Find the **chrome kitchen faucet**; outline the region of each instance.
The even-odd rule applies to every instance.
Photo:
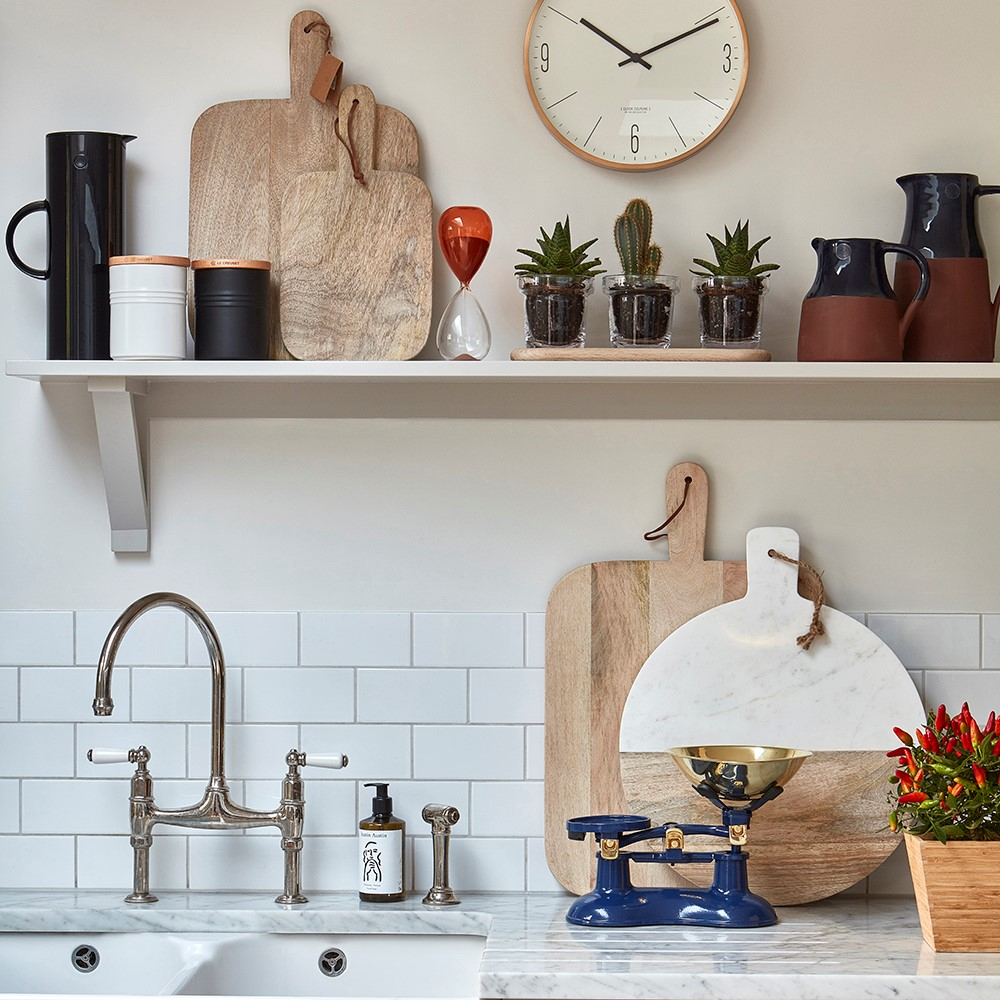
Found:
[[[284,892],[274,900],[281,905],[307,902],[300,888],[300,860],[304,814],[303,784],[298,767],[308,765],[339,769],[348,765],[348,758],[341,754],[307,754],[292,748],[285,758],[288,769],[283,781],[280,806],[272,812],[254,811],[231,801],[224,771],[225,693],[225,666],[219,637],[207,615],[189,599],[173,592],[152,593],[134,602],[120,615],[108,634],[99,659],[93,708],[96,716],[111,716],[113,707],[110,689],[113,666],[121,643],[130,626],[144,613],[156,607],[172,607],[184,612],[200,631],[208,650],[212,675],[211,744],[210,776],[203,798],[194,806],[176,809],[158,809],[153,800],[153,779],[146,766],[151,754],[144,745],[132,750],[90,750],[87,757],[95,764],[130,762],[137,765],[131,781],[130,808],[131,845],[134,851],[133,890],[125,899],[127,903],[153,903],[158,898],[149,892],[149,851],[152,841],[152,827],[161,824],[208,830],[236,830],[274,826],[280,831],[284,860]]]

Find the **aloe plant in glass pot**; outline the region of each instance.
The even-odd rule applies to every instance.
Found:
[[[593,278],[602,273],[600,257],[588,258],[587,251],[598,239],[592,239],[574,248],[572,244],[569,215],[563,223],[557,222],[550,235],[541,227],[541,237],[537,241],[540,250],[518,249],[518,253],[525,255],[530,260],[517,263],[515,269],[518,285],[524,295],[525,343],[528,348],[553,347],[583,347],[586,338],[585,299],[593,291]]]
[[[652,242],[653,213],[647,201],[637,198],[629,202],[614,223],[614,240],[622,266],[623,274],[607,276],[604,280],[604,289],[609,299],[610,340],[614,347],[670,347],[674,296],[679,290],[679,281],[675,276],[659,274],[663,254],[660,246]]]
[[[700,339],[703,347],[748,349],[758,347],[761,337],[762,298],[767,292],[767,272],[778,269],[779,265],[773,263],[759,264],[760,249],[771,237],[767,237],[749,246],[749,220],[739,222],[735,230],[725,229],[725,241],[706,233],[716,255],[716,263],[695,257],[693,262],[705,270],[690,272],[695,275],[693,286],[699,298]]]
[[[887,754],[897,765],[889,780],[890,829],[903,832],[924,940],[936,951],[1000,951],[1000,924],[995,917],[1000,907],[1000,722],[995,711],[982,723],[976,721],[966,702],[955,717],[942,705],[928,713],[924,729],[916,728],[915,737],[899,727],[893,730],[901,745]]]

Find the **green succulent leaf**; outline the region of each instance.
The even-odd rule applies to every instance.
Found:
[[[548,274],[589,277],[604,273],[600,268],[601,262],[600,258],[587,258],[587,251],[598,239],[594,238],[575,248],[572,245],[569,215],[564,222],[556,222],[551,234],[540,228],[541,237],[537,240],[539,251],[518,249],[517,252],[529,258],[530,263],[518,262],[515,266],[515,274]]]

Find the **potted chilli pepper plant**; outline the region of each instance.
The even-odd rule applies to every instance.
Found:
[[[917,901],[922,935],[934,951],[1000,951],[1000,815],[1000,722],[995,711],[982,723],[976,721],[966,703],[955,717],[942,705],[928,715],[925,727],[915,729],[915,738],[901,728],[893,729],[901,745],[886,755],[897,759],[897,767],[890,777],[890,829],[903,831]]]
[[[691,272],[695,275],[693,283],[699,302],[700,335],[702,346],[712,348],[755,348],[760,344],[761,330],[762,300],[767,291],[767,272],[778,269],[779,265],[771,263],[759,264],[760,249],[772,237],[767,237],[750,246],[748,221],[739,223],[733,232],[725,227],[725,241],[706,233],[716,255],[715,263],[697,257],[692,261],[704,270]]]
[[[594,276],[602,274],[600,258],[587,258],[587,251],[598,240],[592,239],[574,248],[571,241],[570,220],[568,215],[563,223],[556,223],[550,236],[542,227],[537,250],[519,249],[530,260],[514,265],[519,289],[524,293],[525,341],[528,348],[553,347],[583,347],[586,335],[585,314],[585,298],[592,293]]]
[[[647,201],[637,198],[631,200],[614,224],[614,239],[624,273],[604,278],[604,289],[609,299],[610,342],[617,347],[645,347],[668,348],[670,344],[674,296],[680,290],[677,277],[659,273],[663,250],[652,241],[653,213]]]

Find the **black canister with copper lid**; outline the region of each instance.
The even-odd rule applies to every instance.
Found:
[[[269,302],[270,262],[261,260],[207,259],[191,261],[194,275],[195,356],[196,360],[266,360],[269,355]]]

